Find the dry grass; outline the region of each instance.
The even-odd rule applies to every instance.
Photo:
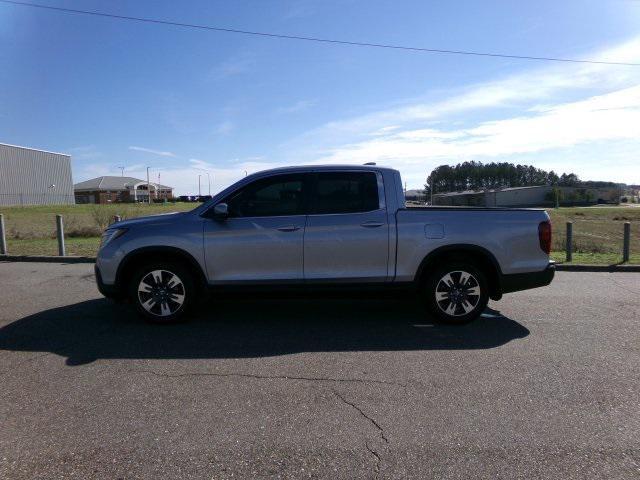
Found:
[[[200,204],[188,203],[178,203],[174,204],[126,204],[92,205],[40,206],[18,207],[0,207],[0,213],[4,214],[8,240],[56,239],[56,225],[55,214],[63,214],[65,232],[65,236],[73,238],[84,238],[99,237],[101,233],[112,220],[115,215],[120,215],[123,219],[170,212],[189,210]]]

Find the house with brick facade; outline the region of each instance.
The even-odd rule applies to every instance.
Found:
[[[102,176],[81,182],[74,185],[75,202],[79,204],[96,203],[96,204],[111,203],[148,202],[150,193],[152,201],[159,199],[173,199],[173,188],[168,186],[155,183],[131,177],[119,176]]]

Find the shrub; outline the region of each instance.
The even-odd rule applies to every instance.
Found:
[[[104,230],[112,221],[112,216],[111,209],[105,208],[103,206],[95,205],[92,209],[91,213],[96,227],[98,228],[100,232]]]

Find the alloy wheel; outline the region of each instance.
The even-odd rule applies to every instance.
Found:
[[[435,292],[435,299],[439,309],[447,315],[452,316],[462,316],[470,313],[478,306],[481,296],[481,289],[478,281],[471,273],[464,271],[454,271],[446,274],[438,281]]]
[[[153,270],[142,277],[138,286],[138,299],[144,310],[153,315],[161,317],[169,316],[174,314],[183,307],[185,300],[185,289],[182,280],[175,274],[166,270]]]

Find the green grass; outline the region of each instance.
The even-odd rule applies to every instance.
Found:
[[[189,210],[200,204],[188,203],[167,204],[121,204],[99,205],[70,205],[50,206],[0,207],[0,213],[4,214],[8,239],[24,239],[55,238],[56,226],[55,214],[63,215],[66,236],[74,237],[94,237],[99,236],[101,232],[112,220],[115,215],[120,215],[123,219],[170,212]]]
[[[191,203],[170,204],[131,204],[7,207],[0,207],[0,213],[4,213],[9,253],[19,255],[57,255],[57,243],[55,239],[55,214],[62,214],[64,218],[67,251],[67,255],[95,256],[99,243],[99,235],[114,215],[121,215],[123,219],[146,215],[189,210],[198,205]],[[557,261],[564,261],[566,221],[573,221],[574,250],[573,263],[614,264],[621,262],[623,224],[626,220],[631,222],[631,263],[640,264],[640,207],[572,207],[547,210],[553,225],[553,249],[552,258]]]
[[[610,265],[619,264],[621,261],[621,254],[613,253],[573,253],[572,264]],[[562,263],[566,263],[566,252],[562,251],[551,252],[551,258],[557,262]],[[631,254],[629,264],[640,264],[640,254],[636,253],[637,254]]]
[[[640,208],[636,207],[574,207],[554,209],[547,209],[553,225],[553,233],[552,258],[564,262],[566,245],[566,222],[573,221],[573,263],[614,264],[621,262],[623,238],[623,226],[628,220],[631,224],[630,263],[640,263]]]
[[[35,255],[54,256],[58,255],[58,247],[56,239],[42,238],[36,238],[32,239],[23,239],[19,240],[13,239],[7,239],[7,246],[8,252],[12,255]],[[66,255],[75,256],[88,256],[93,257],[96,255],[100,241],[100,237],[90,237],[86,238],[66,238],[65,243]]]
[[[58,255],[56,235],[56,214],[63,215],[65,234],[66,254],[77,256],[95,256],[99,246],[101,232],[112,220],[115,215],[120,215],[123,219],[179,211],[191,210],[200,204],[188,203],[162,204],[65,205],[14,207],[0,207],[0,213],[4,214],[7,233],[7,245],[8,253],[14,255]]]

